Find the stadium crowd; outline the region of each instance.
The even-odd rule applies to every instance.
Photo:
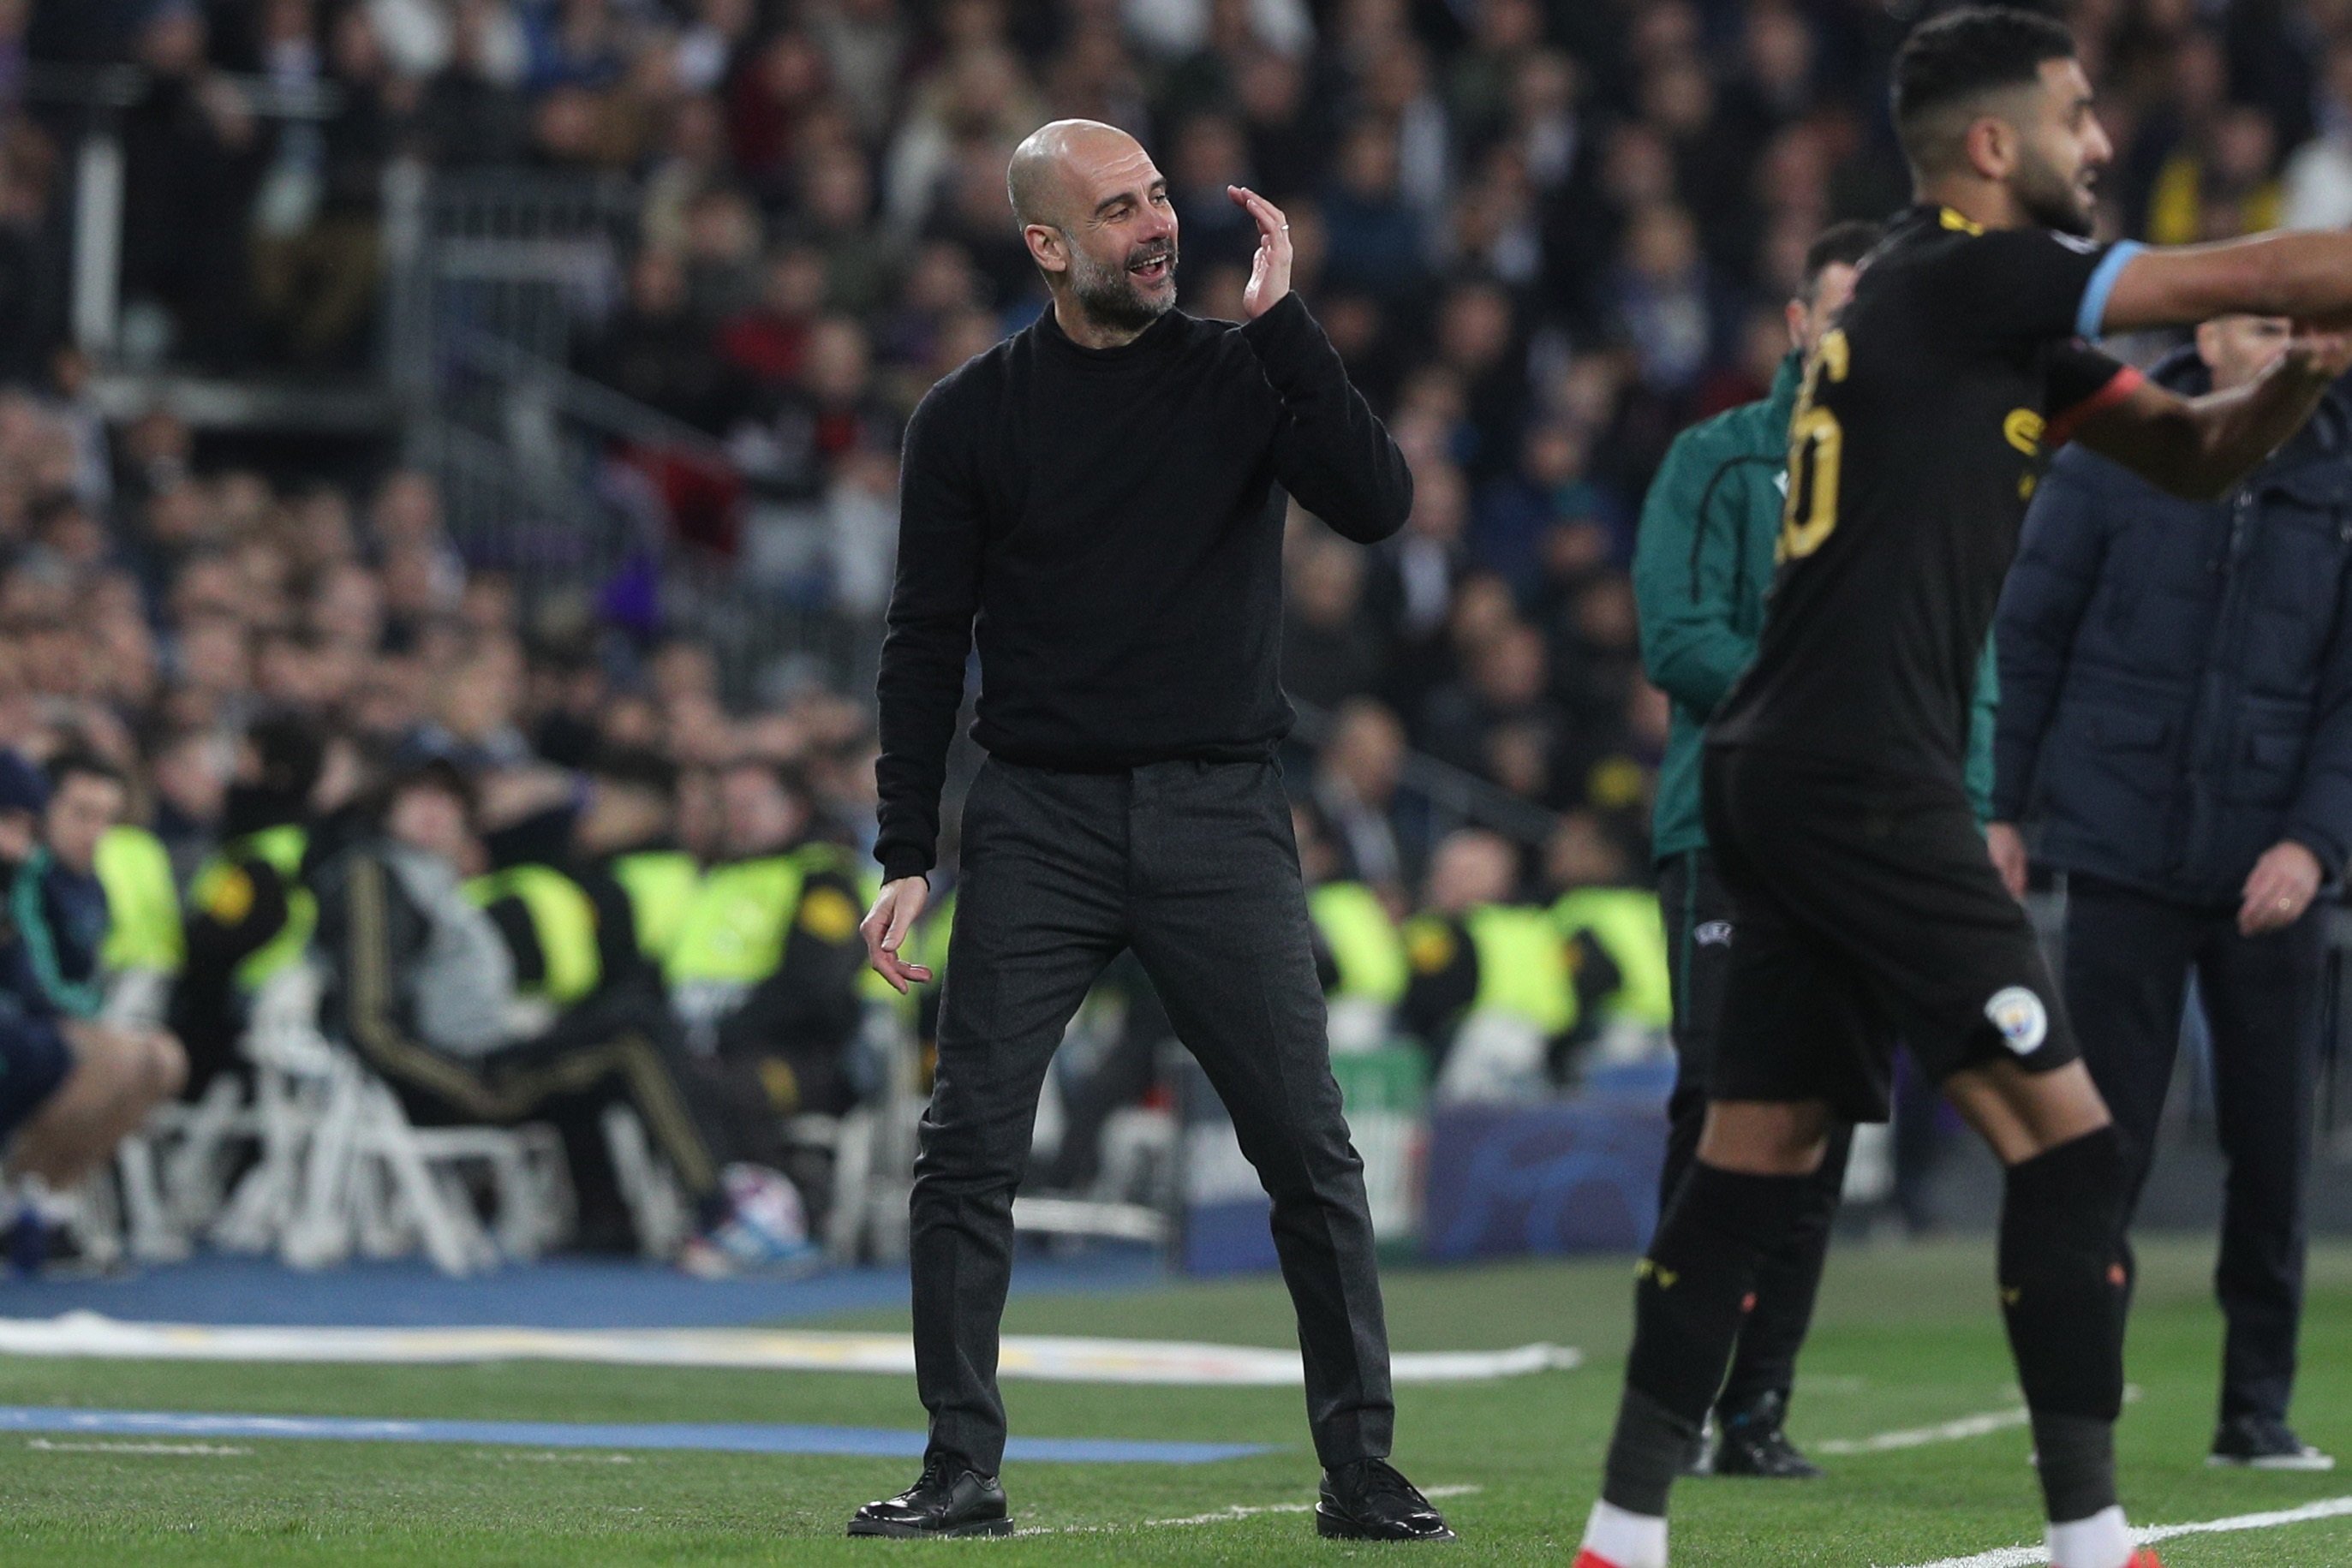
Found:
[[[434,885],[507,874],[478,904],[505,940],[508,994],[540,1017],[436,1021],[483,1067],[415,1088],[450,1113],[504,1113],[582,996],[544,924],[558,919],[509,873],[559,864],[591,897],[625,852],[671,852],[705,869],[789,861],[792,899],[781,907],[818,949],[856,946],[815,887],[849,905],[871,883],[870,694],[814,685],[751,711],[688,627],[649,638],[525,615],[513,582],[470,564],[429,474],[398,469],[357,482],[219,461],[163,406],[111,422],[97,411],[89,363],[68,342],[77,68],[131,62],[140,83],[117,120],[126,158],[121,288],[127,351],[239,377],[362,371],[378,362],[387,171],[410,163],[468,177],[526,170],[622,177],[635,194],[635,246],[573,324],[573,368],[724,444],[750,501],[866,497],[862,528],[835,546],[833,592],[845,616],[878,615],[901,428],[939,375],[1033,317],[1044,294],[1010,222],[1003,187],[1014,141],[1053,116],[1088,116],[1133,131],[1167,172],[1181,221],[1184,308],[1237,319],[1255,236],[1219,188],[1245,183],[1285,206],[1299,251],[1297,285],[1412,464],[1417,493],[1405,532],[1367,553],[1299,514],[1290,532],[1285,682],[1322,717],[1292,771],[1314,880],[1369,889],[1383,918],[1423,912],[1395,946],[1369,951],[1340,913],[1328,930],[1334,986],[1362,984],[1433,1037],[1489,990],[1459,956],[1526,941],[1472,916],[1648,881],[1648,808],[1668,708],[1643,676],[1627,570],[1634,517],[1666,443],[1691,420],[1765,394],[1788,350],[1782,303],[1798,292],[1805,251],[1832,220],[1884,215],[1906,194],[1882,100],[1886,58],[1913,16],[1856,0],[0,0],[0,747],[47,769],[0,789],[33,813],[81,771],[123,792],[119,813],[151,829],[187,903],[188,975],[198,983],[131,1016],[113,1098],[144,1105],[226,1061],[240,1002],[226,971],[196,960],[276,873],[280,906],[345,937],[350,878],[313,874],[334,856],[401,844],[443,867]],[[2089,0],[2071,8],[2119,151],[2102,204],[2109,231],[2172,241],[2352,219],[2352,16],[2335,1]],[[762,1104],[829,1108],[855,1095],[863,992],[855,965],[805,959],[740,1061]],[[1663,1021],[1658,966],[1609,915],[1560,915],[1547,970],[1576,1000],[1544,1011],[1547,1034],[1599,1005]],[[1400,777],[1408,750],[1561,815],[1543,845],[1447,834]],[[593,991],[625,970],[708,1047],[784,956],[727,976],[688,974],[655,936],[635,956],[608,944]],[[746,1158],[772,1155],[719,1109],[686,1119]],[[36,833],[11,857],[33,883],[78,872]],[[20,917],[15,941],[79,919],[69,892]],[[569,1047],[659,1030],[599,1015]],[[290,860],[251,836],[299,821],[309,837]],[[87,1034],[99,1009],[19,998]],[[606,1064],[643,1109],[656,1070]],[[425,962],[436,892],[402,964]]]

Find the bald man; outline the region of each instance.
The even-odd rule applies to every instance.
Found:
[[[989,756],[968,797],[933,1098],[921,1129],[910,1226],[918,1383],[931,1425],[923,1476],[907,1492],[857,1511],[851,1535],[1002,1534],[1012,1527],[998,1474],[1007,1431],[994,1374],[1013,1249],[1012,1198],[1027,1157],[1042,1079],[1066,1025],[1107,963],[1131,947],[1221,1096],[1273,1202],[1273,1235],[1298,1313],[1310,1422],[1324,1476],[1317,1522],[1321,1534],[1349,1539],[1450,1540],[1439,1514],[1388,1462],[1393,1421],[1386,1337],[1361,1173],[1332,1075],[1300,872],[1275,748],[1293,720],[1276,677],[1285,491],[1345,537],[1370,544],[1402,527],[1412,494],[1406,464],[1291,286],[1292,248],[1283,214],[1250,190],[1228,188],[1260,235],[1239,327],[1176,311],[1179,225],[1164,177],[1132,137],[1092,121],[1058,121],[1022,143],[1007,174],[1013,214],[1053,300],[1037,322],[940,382],[912,417],[904,451],[898,563],[880,674],[879,840],[886,884],[863,926],[873,967],[901,989],[929,976],[900,954],[929,893],[944,768],[976,632],[982,677],[972,737]]]

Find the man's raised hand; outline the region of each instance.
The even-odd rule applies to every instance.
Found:
[[[1228,185],[1228,196],[1255,220],[1260,239],[1243,300],[1246,315],[1253,319],[1264,314],[1290,291],[1294,253],[1287,219],[1280,210],[1247,187]]]

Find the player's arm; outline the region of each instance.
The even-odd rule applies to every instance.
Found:
[[[2188,399],[2137,376],[2092,406],[2063,414],[2051,427],[2056,440],[2070,436],[2175,495],[2200,500],[2219,499],[2300,427],[2328,387],[2352,362],[2352,333],[2317,331],[2301,323],[2284,354],[2262,375],[2240,388]],[[2344,291],[2352,298],[2352,279]]]
[[[2300,231],[2184,246],[2135,247],[2116,262],[2116,270],[2105,295],[2098,330],[2111,334],[2157,327],[2192,326],[2219,316],[2236,314],[2283,316],[2336,326],[2352,324],[2352,233]]]

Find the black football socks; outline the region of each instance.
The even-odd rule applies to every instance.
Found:
[[[1811,1176],[1762,1176],[1732,1172],[1696,1162],[1664,1217],[1645,1257],[1637,1264],[1635,1331],[1617,1426],[1609,1450],[1601,1495],[1608,1503],[1632,1513],[1663,1517],[1672,1482],[1696,1457],[1706,1416],[1722,1381],[1762,1257],[1779,1249],[1807,1203]]]
[[[2120,1136],[2112,1125],[2063,1144],[2008,1168],[2000,1228],[1998,1266],[2002,1311],[2032,1423],[2049,1520],[2057,1523],[2084,1520],[2117,1503],[2112,1433],[2122,1403],[2126,1274],[2120,1253],[2126,1167]]]

